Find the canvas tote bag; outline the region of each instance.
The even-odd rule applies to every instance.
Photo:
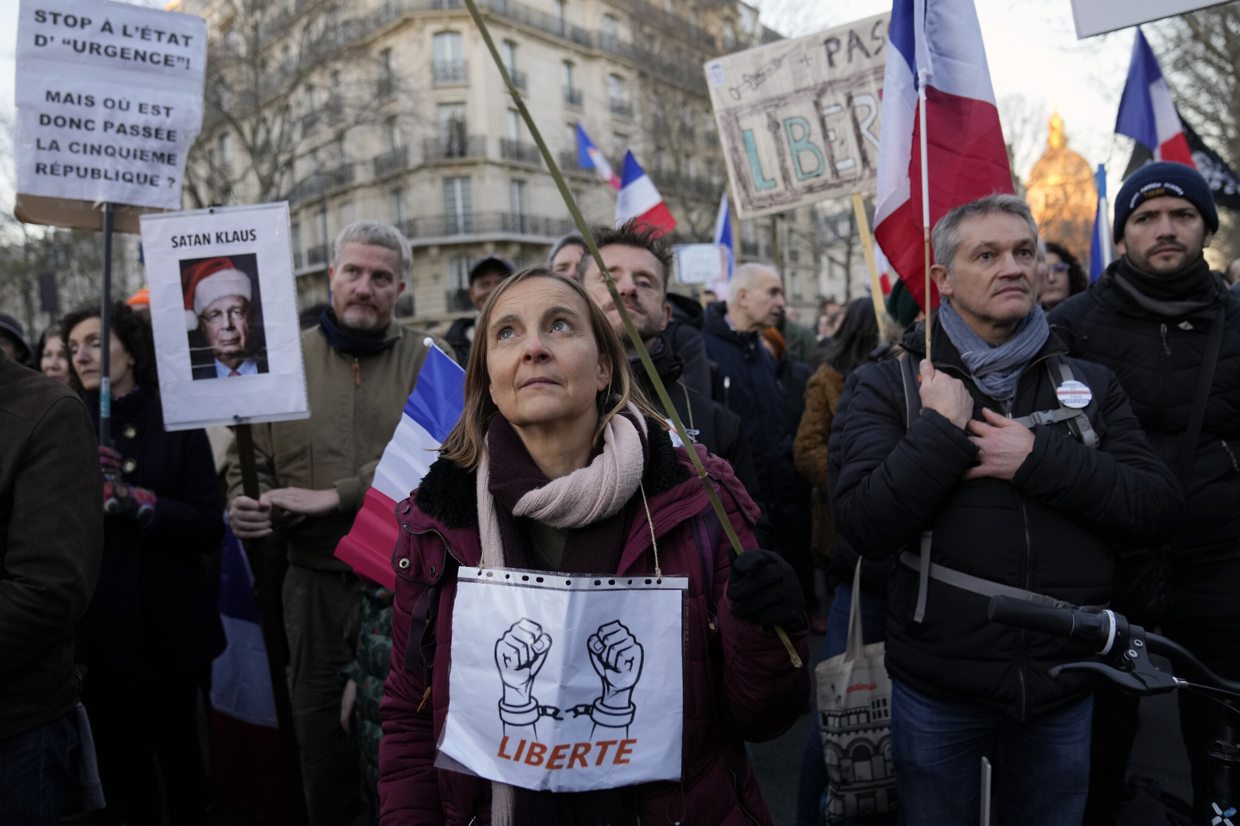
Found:
[[[861,565],[858,561],[853,586],[846,652],[820,662],[816,668],[817,695],[828,784],[827,823],[838,823],[846,818],[895,811],[896,793],[890,729],[891,683],[884,665],[885,644],[881,642],[864,645],[861,616]]]

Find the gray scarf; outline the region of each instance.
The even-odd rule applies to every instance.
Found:
[[[949,338],[958,350],[965,365],[980,390],[993,399],[1007,406],[1014,398],[1018,381],[1024,369],[1045,344],[1050,334],[1048,323],[1042,309],[1036,303],[1030,314],[1023,320],[1009,339],[998,346],[993,346],[980,337],[954,309],[946,299],[938,310],[938,318]]]

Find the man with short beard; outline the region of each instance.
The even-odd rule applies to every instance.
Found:
[[[287,545],[289,566],[283,585],[284,617],[290,652],[290,696],[311,826],[345,824],[360,811],[357,747],[341,723],[342,668],[353,660],[359,619],[360,584],[350,568],[332,555],[339,540],[349,531],[385,446],[392,436],[427,353],[422,336],[407,331],[392,315],[412,260],[408,242],[395,227],[364,220],[346,227],[335,240],[333,264],[329,267],[331,302],[317,325],[301,334],[311,417],[307,420],[253,425],[261,493],[257,500],[244,495],[235,446],[231,449],[228,475],[232,530],[242,539],[261,539],[277,531]]]
[[[1184,495],[1184,515],[1170,541],[1118,559],[1115,608],[1146,627],[1162,622],[1162,632],[1186,646],[1222,677],[1240,679],[1240,604],[1234,596],[1240,585],[1240,359],[1240,300],[1202,258],[1220,224],[1208,183],[1191,166],[1162,162],[1143,166],[1125,182],[1115,201],[1114,237],[1121,255],[1089,290],[1067,300],[1050,315],[1051,322],[1074,355],[1104,364],[1114,370],[1157,454],[1177,473]],[[1137,723],[1137,700],[1110,690],[1100,698],[1094,741],[1094,773],[1087,823],[1111,823],[1123,793],[1124,771]],[[1181,694],[1181,720],[1193,776],[1196,819],[1209,820],[1207,749],[1217,732],[1222,713],[1212,701]]]

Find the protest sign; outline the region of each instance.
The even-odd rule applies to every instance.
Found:
[[[436,764],[528,789],[575,792],[680,778],[683,722],[682,592],[687,586],[687,579],[573,575],[491,568],[459,570],[453,616],[449,707]]]
[[[723,276],[726,280],[727,268],[727,248],[718,244],[688,244],[674,246],[676,278],[680,283],[691,284],[710,284]]]
[[[1078,39],[1084,38],[1220,4],[1222,0],[1072,0],[1073,15]]]
[[[141,222],[165,425],[168,430],[306,418],[308,412],[289,232],[289,208],[283,203],[146,215]]]
[[[17,191],[47,210],[46,198],[169,209],[180,208],[185,156],[202,125],[207,26],[202,18],[102,0],[22,0],[19,13],[16,70],[17,140]],[[57,222],[81,226],[70,219]]]
[[[783,41],[711,60],[704,67],[739,217],[749,219],[787,210],[825,199],[873,191],[877,160],[881,88],[884,73],[889,15],[883,14],[813,35]]]

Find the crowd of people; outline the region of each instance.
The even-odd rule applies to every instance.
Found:
[[[1207,183],[1190,167],[1154,162],[1131,175],[1115,200],[1116,261],[1092,285],[1072,252],[1040,234],[1025,202],[999,194],[953,208],[934,226],[932,277],[942,303],[928,318],[900,282],[878,318],[871,298],[823,303],[812,330],[791,318],[777,267],[752,261],[735,267],[726,300],[703,304],[673,292],[673,257],[665,238],[637,223],[593,229],[597,260],[579,235],[561,239],[542,268],[486,256],[468,274],[475,313],[452,324],[436,343],[465,367],[464,410],[417,489],[395,508],[400,540],[391,555],[394,591],[360,576],[333,554],[360,507],[429,352],[425,341],[393,316],[412,269],[409,243],[394,226],[362,220],[339,233],[328,272],[331,299],[300,338],[311,417],[252,426],[259,490],[247,489],[236,443],[223,455],[204,431],[164,429],[151,329],[140,298],[108,308],[107,343],[99,305],[72,310],[30,346],[16,318],[0,317],[0,823],[53,823],[71,805],[108,824],[205,823],[212,796],[200,728],[212,662],[226,647],[211,574],[226,528],[252,547],[278,548],[286,560],[280,592],[288,697],[309,823],[772,823],[745,745],[779,736],[810,708],[810,666],[843,652],[855,599],[865,642],[884,641],[891,683],[889,755],[901,812],[858,814],[847,823],[965,824],[978,821],[983,756],[993,764],[994,823],[1112,824],[1123,798],[1138,704],[1081,672],[1052,675],[1058,665],[1090,656],[1079,644],[990,622],[986,605],[995,594],[1058,606],[1112,607],[1184,644],[1220,675],[1237,680],[1240,570],[1240,294],[1202,256],[1220,225]],[[459,614],[459,571],[509,567],[570,575],[683,577],[683,699],[679,779],[568,793],[532,790],[464,772],[441,752],[454,689],[453,632],[471,634]],[[237,260],[205,260],[186,295],[187,329],[202,338],[204,376],[250,376],[268,369],[250,326],[254,284]],[[1223,714],[1215,703],[1186,696],[1180,709],[1197,813],[1208,807],[1208,751]],[[827,778],[817,725],[801,752],[797,823],[823,823]],[[509,668],[536,673],[551,642],[537,626],[513,626],[504,655]],[[505,690],[498,712],[505,723],[528,725],[550,712],[526,692]],[[595,669],[640,668],[641,645],[622,633],[596,654]],[[632,721],[632,682],[579,713]],[[810,634],[826,636],[810,658]]]

